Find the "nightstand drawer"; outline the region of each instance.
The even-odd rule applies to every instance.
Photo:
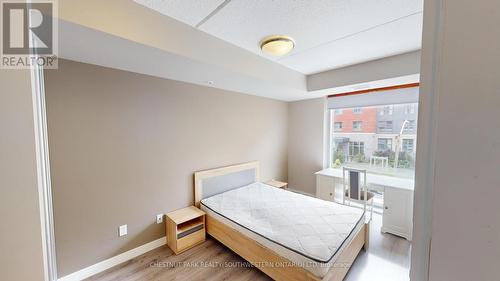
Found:
[[[180,239],[184,237],[192,234],[200,230],[203,230],[204,228],[204,224],[198,224],[198,225],[191,228],[180,233],[178,229],[177,239]]]
[[[199,243],[205,240],[205,230],[204,228],[197,231],[187,235],[177,240],[177,250],[180,251]]]

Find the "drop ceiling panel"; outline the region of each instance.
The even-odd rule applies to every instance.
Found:
[[[261,55],[258,42],[265,36],[275,34],[287,34],[296,40],[296,49],[292,52],[300,52],[366,29],[389,22],[422,10],[422,0],[294,0],[279,0],[275,1],[263,0],[252,1],[244,0],[233,0],[206,22],[198,28],[224,40]]]
[[[203,1],[189,0],[135,0],[137,2],[190,25],[195,26],[210,14],[209,18],[197,28],[223,40],[305,74],[313,73],[409,51],[419,49],[421,37],[423,0],[255,0],[207,0]],[[283,34],[290,36],[296,40],[296,48],[286,56],[279,58],[264,55],[259,48],[259,41],[267,35]]]
[[[289,55],[279,60],[279,62],[291,68],[306,74],[311,74],[337,68],[403,53],[420,49],[421,43],[421,35],[423,17],[422,12],[388,24],[387,24],[335,41],[309,49],[299,53]]]
[[[225,1],[223,0],[133,0],[136,2],[151,9],[155,10],[165,15],[173,18],[190,25],[194,26],[200,22],[220,5]]]

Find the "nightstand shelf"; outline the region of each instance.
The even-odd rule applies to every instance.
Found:
[[[177,226],[177,234],[180,234],[190,230],[193,229],[199,228],[199,226],[202,226],[203,228],[204,222],[203,217],[199,217],[183,223],[182,223]]]
[[[206,234],[205,233],[205,213],[194,206],[191,206],[166,214],[167,243],[174,253],[178,254],[195,246],[205,241]]]

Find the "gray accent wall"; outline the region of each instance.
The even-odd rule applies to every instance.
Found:
[[[155,224],[155,216],[193,204],[193,172],[202,170],[250,161],[259,160],[261,180],[287,180],[288,104],[284,102],[180,82],[65,60],[59,60],[59,69],[46,71],[46,86],[50,158],[53,183],[55,230],[59,277],[64,276],[164,236],[166,226]],[[118,237],[118,226],[128,223],[128,236]]]

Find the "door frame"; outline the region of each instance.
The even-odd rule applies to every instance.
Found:
[[[53,213],[52,194],[49,157],[46,107],[45,96],[44,73],[44,68],[37,65],[30,68],[33,109],[33,114],[35,137],[36,160],[37,174],[37,181],[39,200],[39,205],[41,229],[42,248],[45,280],[52,281],[57,281],[57,269]]]
[[[439,102],[439,63],[441,59],[443,50],[442,40],[443,36],[443,0],[424,0],[424,11],[420,80],[421,80],[418,119],[418,127],[419,133],[417,139],[416,172],[415,181],[413,234],[410,273],[410,281],[429,281],[430,260],[432,233],[432,206],[434,185],[435,159],[437,143],[437,106]]]

